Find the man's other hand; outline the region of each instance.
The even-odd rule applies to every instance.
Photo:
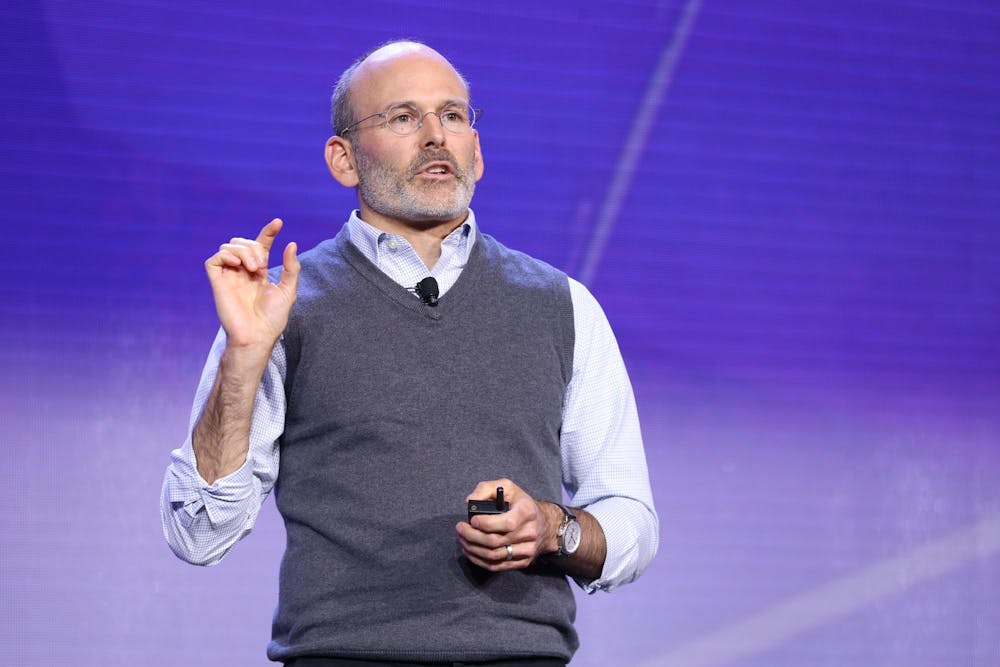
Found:
[[[537,501],[512,481],[507,478],[480,482],[465,500],[495,499],[497,486],[504,488],[504,499],[510,502],[510,508],[506,513],[491,515],[476,515],[468,522],[460,522],[455,526],[464,553],[470,561],[485,569],[496,572],[527,567],[542,555],[558,551],[556,533],[562,513],[556,505]]]

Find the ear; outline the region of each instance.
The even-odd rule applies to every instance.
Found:
[[[356,187],[359,181],[354,157],[353,148],[349,140],[339,136],[331,136],[325,145],[325,160],[332,175],[341,185],[350,188]]]
[[[477,183],[482,178],[484,171],[484,162],[480,146],[478,131],[473,130],[474,138],[474,163],[476,179]]]

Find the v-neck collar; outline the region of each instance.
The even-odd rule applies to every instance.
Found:
[[[406,288],[399,285],[375,265],[351,240],[349,231],[346,226],[334,238],[334,250],[388,299],[407,309],[430,319],[437,320],[460,309],[467,295],[477,284],[483,272],[485,263],[483,247],[487,238],[480,233],[470,251],[465,267],[452,287],[440,297],[436,306],[427,305]]]

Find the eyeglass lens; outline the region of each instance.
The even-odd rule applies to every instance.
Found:
[[[450,105],[436,112],[427,112],[422,114],[417,110],[409,106],[396,107],[386,112],[385,122],[389,129],[396,134],[405,136],[414,132],[421,127],[429,115],[436,116],[444,129],[452,133],[460,133],[467,132],[475,124],[475,110],[466,105]]]

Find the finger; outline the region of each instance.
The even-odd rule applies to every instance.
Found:
[[[505,545],[514,542],[514,536],[509,534],[486,533],[469,526],[467,529],[458,531],[459,539],[463,545],[472,545],[484,551],[502,548]]]
[[[456,525],[459,543],[465,555],[473,562],[482,567],[492,570],[525,567],[534,561],[537,551],[534,542],[519,539],[514,536],[498,537],[481,533],[464,521]],[[511,546],[511,557],[508,561],[507,544]],[[480,544],[480,538],[486,538],[490,544]]]
[[[532,543],[536,541],[538,534],[538,527],[536,522],[530,522],[520,525],[509,531],[484,531],[466,522],[462,522],[456,525],[456,531],[460,540],[488,549],[494,549],[502,547],[507,544],[518,543]],[[482,516],[483,519],[495,517]]]
[[[531,564],[534,559],[525,549],[525,545],[511,545],[511,549],[508,553],[506,546],[498,550],[484,552],[474,548],[463,548],[463,552],[470,561],[483,568],[494,572],[508,570],[524,568]],[[508,557],[509,552],[513,557]]]
[[[527,494],[523,492],[512,497],[509,511],[500,514],[486,515],[476,515],[470,523],[478,530],[489,533],[511,533],[518,532],[522,534],[526,530],[531,530],[532,534],[536,531],[534,526],[539,519],[540,508],[536,502]]]
[[[230,244],[248,248],[254,255],[257,259],[259,264],[266,266],[268,255],[268,250],[260,243],[256,240],[253,240],[240,237],[236,237],[230,240]]]
[[[220,248],[220,251],[208,258],[205,263],[206,269],[210,270],[225,267],[229,267],[234,268],[242,265],[241,259],[229,251]]]
[[[283,270],[279,284],[284,288],[295,294],[300,273],[301,267],[300,263],[297,257],[297,245],[294,241],[286,245],[283,254]]]
[[[281,229],[283,225],[283,221],[279,218],[275,218],[261,229],[256,241],[262,245],[268,253],[274,241]]]
[[[464,543],[478,544],[487,548],[492,548],[500,546],[502,537],[498,534],[482,532],[468,522],[461,522],[456,525],[456,532],[460,541]]]
[[[492,515],[475,515],[470,522],[474,528],[481,532],[491,534],[508,534],[517,530],[522,522],[522,518],[509,512],[500,514]]]
[[[220,245],[220,252],[225,251],[239,258],[246,269],[251,272],[255,272],[262,268],[266,269],[266,258],[262,259],[259,254],[259,247],[238,244],[228,243]]]
[[[510,544],[509,552],[506,544],[495,547],[489,548],[477,544],[460,541],[464,553],[475,557],[483,561],[497,563],[514,559],[508,557],[508,553],[516,555],[521,554],[522,555],[526,552],[524,548],[516,549],[514,543]]]
[[[537,521],[532,520],[519,523],[504,520],[504,522],[481,522],[479,526],[471,526],[477,532],[466,536],[471,541],[493,547],[513,542],[533,541],[537,539],[539,532]],[[483,516],[482,519],[496,519],[500,517]]]
[[[268,259],[269,252],[258,241],[247,239],[240,237],[235,237],[230,240],[229,244],[248,248],[254,255],[257,261],[258,266],[267,267]]]

